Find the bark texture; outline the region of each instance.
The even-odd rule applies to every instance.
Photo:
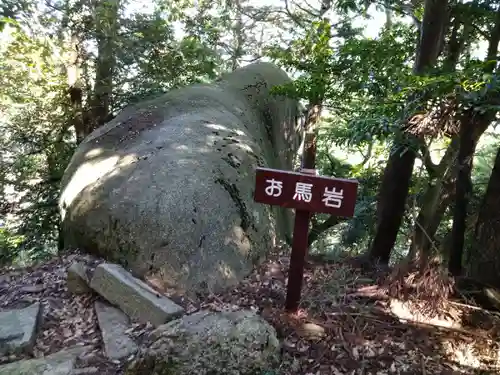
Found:
[[[418,261],[428,259],[431,254],[435,234],[447,208],[454,196],[454,183],[456,172],[456,164],[458,149],[458,139],[457,137],[452,140],[440,162],[435,168],[434,173],[436,177],[431,177],[427,188],[422,198],[419,213],[417,217],[410,249],[409,256],[410,261]]]
[[[462,260],[464,251],[465,239],[465,234],[468,204],[472,190],[471,175],[472,165],[477,141],[496,117],[497,109],[488,109],[484,111],[478,111],[474,108],[468,110],[461,116],[460,127],[460,146],[458,160],[459,166],[457,176],[455,205],[453,219],[452,236],[448,267],[451,274],[458,277],[462,272]],[[493,73],[495,69],[498,58],[498,48],[500,41],[500,10],[498,10],[496,16],[495,24],[491,32],[487,51],[485,73]],[[500,99],[498,93],[493,93],[491,100],[497,104]]]
[[[468,264],[468,276],[487,284],[500,288],[500,148],[496,156],[494,166],[482,204],[479,213],[475,233],[476,241],[474,251],[472,251]]]
[[[397,142],[385,168],[378,199],[377,216],[377,226],[376,233],[369,252],[369,257],[373,260],[385,264],[389,262],[391,251],[394,246],[403,217],[416,155],[415,144],[419,141],[407,134],[402,134],[401,140]],[[414,70],[414,74],[418,75],[425,74],[426,70],[434,65],[441,49],[448,17],[447,12],[447,0],[426,0],[424,13]]]

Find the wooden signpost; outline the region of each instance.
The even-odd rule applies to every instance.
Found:
[[[356,201],[358,182],[354,180],[317,176],[315,170],[304,170],[300,173],[264,168],[257,168],[254,200],[260,203],[280,206],[296,210],[293,234],[293,240],[289,271],[285,309],[290,312],[295,312],[298,308],[300,300],[304,266],[308,245],[309,221],[312,212],[327,213],[333,215],[345,217],[353,217]]]

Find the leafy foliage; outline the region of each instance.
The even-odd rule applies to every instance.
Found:
[[[179,86],[210,81],[223,72],[257,59],[270,59],[292,75],[294,82],[286,87],[275,88],[276,92],[300,99],[308,109],[321,108],[316,124],[317,142],[317,167],[323,174],[358,179],[360,186],[355,216],[351,219],[334,221],[324,229],[312,248],[316,251],[340,251],[365,252],[376,230],[379,183],[393,142],[405,131],[417,132],[425,141],[433,163],[437,165],[457,128],[458,121],[466,110],[472,109],[479,115],[498,111],[500,88],[493,62],[474,50],[493,30],[497,15],[491,3],[450,3],[450,19],[436,67],[426,75],[413,75],[413,64],[418,54],[419,32],[424,12],[424,2],[409,4],[400,1],[372,2],[359,1],[324,2],[316,8],[301,2],[261,6],[246,0],[226,2],[153,0],[149,11],[133,2],[81,2],[53,0],[49,2],[16,2],[15,6],[2,6],[0,68],[2,72],[0,98],[0,193],[1,245],[3,262],[24,258],[35,259],[57,250],[59,224],[57,204],[60,178],[78,143],[76,127],[83,124],[87,134],[95,126],[96,108],[102,107],[107,121],[125,106]],[[413,175],[407,206],[394,257],[399,258],[406,255],[427,188],[444,177],[431,170],[419,145],[419,159]],[[473,178],[475,186],[471,200],[471,228],[485,188],[498,142],[489,135],[487,145],[478,147]],[[367,37],[362,23],[370,22],[373,12],[387,19],[376,37]],[[438,245],[445,244],[451,218],[448,210],[441,219],[433,241]],[[451,52],[455,38],[461,47],[457,56]],[[328,216],[317,214],[316,223],[328,222]],[[474,231],[470,228],[467,235],[471,245]]]

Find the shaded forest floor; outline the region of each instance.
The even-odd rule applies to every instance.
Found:
[[[224,294],[202,296],[198,302],[171,296],[178,303],[183,305],[189,313],[205,307],[214,310],[246,308],[255,309],[276,328],[282,343],[280,374],[286,375],[359,374],[500,374],[500,316],[478,308],[449,301],[441,310],[441,316],[433,321],[422,317],[418,318],[400,301],[388,298],[384,291],[376,285],[373,275],[368,275],[344,263],[325,264],[309,263],[305,273],[302,303],[299,313],[291,316],[283,312],[286,289],[286,276],[289,258],[285,252],[278,249],[266,261],[238,286]],[[45,355],[75,344],[93,345],[95,349],[88,359],[87,365],[94,365],[98,374],[121,374],[124,362],[110,362],[102,355],[102,344],[93,304],[98,297],[93,295],[76,296],[68,292],[66,285],[66,269],[76,259],[90,263],[100,262],[87,256],[72,254],[33,267],[19,270],[6,269],[0,270],[0,309],[22,307],[35,301],[41,301],[43,308],[43,321],[35,348],[35,356]],[[128,332],[139,342],[152,327],[135,323]],[[0,358],[1,364],[18,358]],[[411,323],[415,319],[419,319],[419,323]]]

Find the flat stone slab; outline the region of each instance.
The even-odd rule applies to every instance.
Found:
[[[134,341],[126,334],[126,331],[129,327],[129,319],[123,312],[116,308],[105,303],[97,301],[95,304],[95,308],[104,345],[106,355],[109,359],[118,360],[137,353],[138,347]]]
[[[183,315],[184,309],[166,297],[160,295],[144,282],[134,277],[122,267],[120,265],[108,263],[101,263],[95,270],[90,283],[91,288],[93,289],[113,305],[117,306],[132,319],[144,323],[148,322],[156,327]]]
[[[38,325],[40,321],[41,313],[42,312],[40,303],[35,303],[25,308],[20,309],[0,311],[0,355],[4,355],[10,353],[23,351],[31,353],[35,342]]]
[[[78,356],[93,348],[90,346],[77,346],[63,350],[42,358],[23,360],[0,366],[0,375],[72,375],[75,365],[76,360]]]
[[[24,334],[17,316],[16,314],[6,314],[2,317],[0,312],[0,343],[2,343],[22,338]],[[10,316],[7,318],[5,317]]]

